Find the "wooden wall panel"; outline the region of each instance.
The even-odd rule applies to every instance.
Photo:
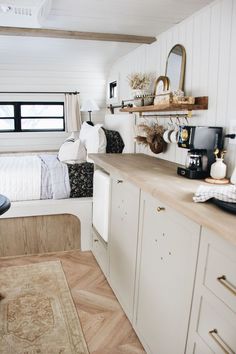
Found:
[[[169,50],[177,43],[183,44],[186,49],[187,57],[185,85],[185,92],[189,95],[202,96],[209,95],[209,107],[208,111],[202,111],[194,112],[194,116],[191,121],[191,125],[223,126],[228,133],[229,131],[230,119],[236,119],[236,111],[234,102],[236,75],[235,67],[236,49],[236,19],[235,15],[236,11],[236,0],[216,0],[204,8],[159,36],[157,42],[149,46],[142,46],[136,49],[115,63],[110,71],[113,76],[119,75],[121,84],[120,91],[120,99],[126,99],[132,96],[131,90],[128,85],[127,76],[130,72],[138,71],[153,72],[158,76],[165,74],[165,64]],[[179,163],[184,164],[187,151],[186,149],[179,149],[175,144],[169,144],[166,152],[155,156],[150,150],[139,146],[136,152],[143,152],[148,154],[154,156]],[[236,146],[231,144],[227,148],[226,160],[228,167],[228,175],[230,176],[236,163]],[[159,123],[166,124],[167,120],[162,119],[158,119]],[[144,67],[144,58],[148,58]]]
[[[67,214],[59,215],[41,216],[18,218],[0,219],[0,257],[28,254],[32,254],[45,253],[57,251],[65,251],[69,250],[80,249],[80,222],[77,217]]]

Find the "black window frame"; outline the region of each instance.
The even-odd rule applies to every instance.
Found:
[[[16,101],[2,101],[1,100],[0,105],[12,105],[14,108],[14,117],[0,117],[0,120],[4,119],[2,120],[10,119],[14,120],[14,130],[0,130],[0,133],[16,133],[39,132],[64,132],[65,130],[65,111],[64,102],[32,101]],[[50,117],[52,116],[46,117],[42,117],[35,116],[25,117],[21,116],[21,106],[24,105],[59,105],[63,107],[63,116],[59,117]],[[63,129],[22,129],[21,120],[23,119],[62,119],[63,121]]]
[[[109,83],[109,97],[110,99],[115,98],[118,96],[114,94],[115,92],[115,88],[117,91],[118,85],[117,80],[115,80]]]

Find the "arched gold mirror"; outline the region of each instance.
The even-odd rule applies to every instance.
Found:
[[[178,44],[173,47],[169,53],[166,64],[166,70],[165,75],[169,78],[170,82],[170,87],[171,91],[181,90],[184,91],[185,68],[186,64],[186,53],[185,49],[182,45]]]

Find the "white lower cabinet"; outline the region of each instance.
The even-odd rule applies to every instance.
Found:
[[[94,230],[93,235],[94,244],[93,252],[126,314],[132,324],[148,354],[236,354],[236,248],[226,242],[212,232],[202,227],[163,203],[143,192],[137,187],[121,178],[112,177],[110,225],[108,243],[104,242]]]
[[[108,276],[108,257],[107,244],[101,237],[93,227],[92,231],[93,239],[93,244],[92,251],[101,269],[106,277]]]
[[[120,178],[112,178],[111,199],[111,219],[110,232],[108,244],[109,250],[109,276],[108,280],[119,301],[131,322],[133,319],[134,297],[136,262],[138,232],[139,206],[140,190],[132,184]]]
[[[214,353],[205,343],[205,341],[204,343],[200,337],[196,339],[193,350],[193,354],[214,354]]]
[[[143,192],[141,199],[140,224],[138,268],[138,279],[136,287],[136,310],[134,326],[147,352],[154,354],[183,354],[185,353],[191,305],[199,244],[200,232],[201,227],[162,203]]]
[[[193,303],[187,350],[188,354],[196,353],[199,354],[211,353],[220,354],[236,354],[236,248],[223,240],[215,234],[207,229],[203,228],[201,238],[201,245],[200,249]],[[207,352],[203,349],[197,351],[199,340],[208,348]]]

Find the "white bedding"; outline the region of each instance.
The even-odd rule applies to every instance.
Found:
[[[21,156],[17,157],[15,156],[13,157],[1,157],[0,162],[0,194],[6,195],[11,201],[34,200],[40,199],[41,187],[41,160],[36,156]]]

